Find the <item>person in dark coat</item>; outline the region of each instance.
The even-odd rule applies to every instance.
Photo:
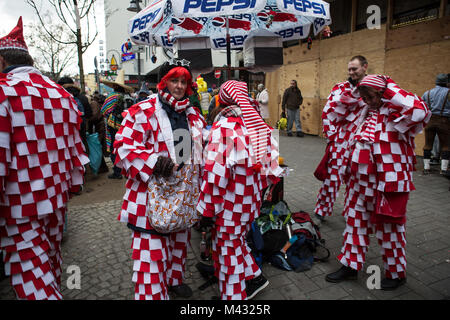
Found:
[[[291,80],[290,87],[286,89],[283,95],[282,105],[282,109],[285,114],[287,108],[287,132],[288,136],[292,136],[292,127],[295,119],[295,122],[297,137],[303,137],[304,135],[301,130],[300,113],[300,107],[303,101],[303,98],[300,90],[297,85],[297,80]]]

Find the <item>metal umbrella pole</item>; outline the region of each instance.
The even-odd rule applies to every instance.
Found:
[[[226,46],[227,64],[227,80],[230,80],[231,78],[231,47],[229,29],[229,19],[227,15],[226,17]]]

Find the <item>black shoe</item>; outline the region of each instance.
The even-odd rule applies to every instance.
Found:
[[[268,286],[269,282],[262,274],[261,275],[255,278],[248,281],[246,281],[246,286],[247,300],[249,300],[256,296],[257,292],[258,293]]]
[[[391,291],[389,290],[394,290],[400,286],[406,283],[406,278],[402,278],[392,279],[386,278],[382,280],[380,284],[382,290]]]
[[[115,175],[114,173],[107,176],[109,177],[107,178],[112,179],[122,179],[122,175]]]
[[[304,137],[304,133],[300,131],[301,132],[297,132],[297,135],[296,133],[297,137]]]
[[[449,179],[450,179],[450,170],[444,170],[446,171],[441,171],[441,175]]]
[[[329,282],[336,283],[346,280],[355,280],[357,279],[358,271],[351,268],[350,267],[342,266],[339,270],[333,273],[328,274],[325,279],[325,280]]]
[[[292,133],[288,133],[286,134],[290,137],[292,137]]]
[[[188,298],[189,298],[193,295],[193,291],[192,290],[189,286],[185,284],[180,284],[182,285],[173,286],[169,287],[169,291],[174,293],[177,297]]]

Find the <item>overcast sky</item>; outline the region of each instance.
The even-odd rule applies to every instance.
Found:
[[[32,23],[39,23],[39,19],[31,6],[27,4],[25,0],[0,0],[0,17],[1,21],[0,28],[0,37],[2,37],[9,33],[16,25],[20,16],[22,16],[24,25]],[[98,36],[96,41],[86,52],[83,56],[85,74],[94,72],[94,64],[93,62],[94,58],[98,53]],[[99,28],[103,28],[104,21],[103,16],[103,0],[98,0],[98,3],[96,7],[97,21],[97,25]],[[42,3],[41,11],[45,11],[51,8],[46,0],[36,0],[37,5],[38,4]],[[77,71],[77,58],[74,62],[75,66],[74,66]],[[55,21],[60,21],[57,17]]]

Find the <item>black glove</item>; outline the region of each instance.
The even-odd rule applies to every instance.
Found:
[[[207,229],[205,228],[212,227],[214,225],[214,221],[212,217],[208,217],[202,216],[200,222],[200,227],[203,229]]]
[[[172,175],[175,164],[170,157],[167,157],[159,156],[153,170],[153,174],[158,177],[159,176],[166,178],[170,177]]]
[[[286,115],[284,111],[281,113],[281,118],[286,118]]]

